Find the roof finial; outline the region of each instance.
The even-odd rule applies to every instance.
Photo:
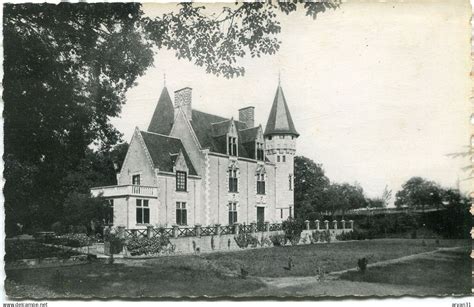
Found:
[[[166,73],[164,73],[163,77],[164,87],[166,87]]]

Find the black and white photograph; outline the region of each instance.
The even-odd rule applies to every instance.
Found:
[[[26,299],[55,306],[55,300],[68,301],[112,300],[125,301],[201,300],[236,301],[300,300],[321,301],[335,299],[347,306],[350,299],[393,298],[401,304],[406,297],[422,298],[415,304],[424,306],[426,298],[452,298],[441,306],[469,307],[472,289],[471,195],[473,184],[474,113],[473,109],[471,5],[468,0],[298,1],[207,2],[7,2],[2,5],[3,218],[1,224],[3,231],[3,299],[12,306]]]

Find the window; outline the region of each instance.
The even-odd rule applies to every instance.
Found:
[[[268,140],[272,140],[272,136],[268,136]]]
[[[290,219],[293,218],[292,209],[291,205],[289,208],[289,217]]]
[[[262,174],[258,173],[257,176],[257,194],[265,194],[265,176],[262,172]]]
[[[149,224],[149,216],[150,218],[149,209],[149,200],[136,199],[136,223],[139,224]]]
[[[235,137],[229,136],[228,139],[228,154],[234,156],[238,155],[237,154],[237,138]]]
[[[229,192],[234,192],[234,193],[238,192],[238,185],[237,170],[235,169],[229,169]]]
[[[177,202],[176,205],[176,224],[179,225],[187,225],[187,216],[186,203],[184,202]]]
[[[133,175],[132,178],[132,184],[135,185],[140,185],[140,176],[138,173],[137,175]]]
[[[284,154],[282,157],[282,162],[286,162],[286,157]]]
[[[187,189],[187,176],[186,172],[181,171],[177,171],[176,174],[176,191],[186,191]]]
[[[293,190],[293,176],[291,175],[289,175],[289,190]]]
[[[280,214],[282,220],[283,218],[283,209],[280,209]]]
[[[277,155],[277,162],[280,162],[280,157],[281,156]]]
[[[258,141],[256,147],[258,148],[256,149],[257,153],[257,160],[263,161],[264,159],[264,154],[263,143],[260,143]]]
[[[112,199],[108,199],[107,202],[108,203],[107,205],[105,219],[105,224],[108,225],[113,225],[114,209],[114,200]]]
[[[228,206],[229,208],[229,225],[233,225],[233,224],[237,223],[237,203],[233,202],[230,202]]]

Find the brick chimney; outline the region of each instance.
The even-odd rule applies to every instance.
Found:
[[[186,87],[179,90],[175,91],[175,108],[181,108],[185,114],[188,119],[188,120],[192,120],[192,88],[188,87]]]
[[[250,107],[247,107],[239,109],[239,121],[245,123],[247,126],[247,128],[251,128],[254,127],[254,109],[256,109],[252,106],[248,106]]]

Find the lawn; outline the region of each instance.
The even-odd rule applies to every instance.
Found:
[[[357,259],[367,257],[371,263],[434,250],[439,247],[470,246],[470,240],[440,240],[438,244],[433,240],[389,239],[370,240],[323,244],[291,246],[249,250],[233,253],[221,253],[207,254],[205,258],[221,266],[237,272],[242,268],[248,271],[250,275],[264,277],[305,276],[313,276],[317,274],[319,268],[325,272],[332,272],[357,267]],[[290,256],[293,264],[292,270],[286,270]]]
[[[105,264],[97,262],[81,265],[65,267],[39,269],[6,270],[7,279],[6,286],[7,295],[15,297],[34,297],[50,296],[53,292],[55,297],[130,297],[163,297],[192,296],[226,296],[246,292],[262,287],[263,283],[255,279],[242,279],[238,277],[228,275],[215,268],[213,264],[198,256],[177,256],[175,257],[162,257],[158,259],[148,260],[133,260],[123,264]],[[39,285],[43,289],[38,289]]]
[[[43,269],[22,269],[6,270],[6,294],[13,297],[149,297],[205,296],[227,296],[253,292],[258,289],[265,288],[265,283],[258,277],[310,276],[316,275],[319,266],[328,272],[352,268],[356,266],[358,258],[369,257],[371,263],[375,262],[433,250],[439,247],[470,246],[470,240],[447,241],[441,240],[438,245],[434,240],[423,240],[391,239],[297,246],[280,247],[201,255],[171,256],[145,260],[129,260],[111,265],[98,262],[74,266]],[[250,277],[243,279],[236,275],[242,267],[249,272]],[[292,257],[294,266],[291,270],[285,270],[289,257]],[[466,268],[458,268],[459,272],[466,270],[470,275],[470,267]],[[398,275],[396,269],[390,275]],[[420,283],[428,282],[420,279]]]
[[[341,279],[359,282],[366,282],[384,284],[419,286],[431,285],[430,293],[423,293],[432,295],[471,294],[471,268],[470,249],[465,250],[449,251],[441,251],[435,255],[432,255],[409,261],[392,264],[385,266],[369,268],[365,273],[354,271],[348,272],[341,275]]]

